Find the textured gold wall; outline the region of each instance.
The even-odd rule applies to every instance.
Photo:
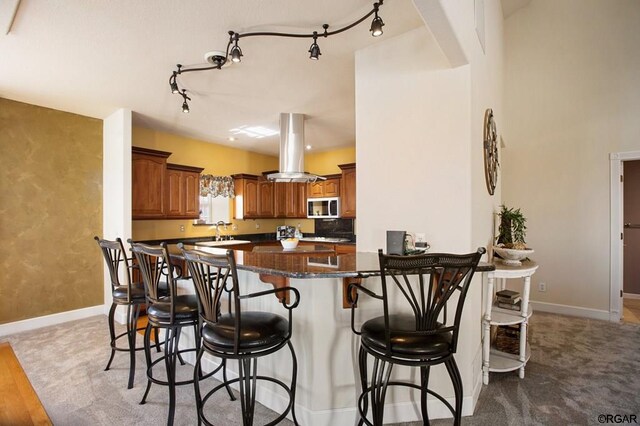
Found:
[[[0,98],[0,241],[0,323],[4,323],[103,304],[103,260],[92,236],[102,234],[102,121],[77,115],[8,100]]]

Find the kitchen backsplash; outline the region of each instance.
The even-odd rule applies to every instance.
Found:
[[[354,235],[354,219],[315,219],[315,236],[334,237],[350,237]]]

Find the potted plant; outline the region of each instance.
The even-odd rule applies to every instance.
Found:
[[[500,223],[498,229],[497,245],[494,248],[494,252],[502,259],[503,263],[511,265],[520,265],[522,260],[528,257],[528,255],[533,253],[532,249],[527,248],[525,239],[526,235],[526,219],[520,209],[509,208],[502,204],[501,210],[498,214],[500,218]]]

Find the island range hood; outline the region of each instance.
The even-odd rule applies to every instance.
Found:
[[[313,182],[317,180],[325,180],[325,178],[317,175],[309,174],[304,172],[304,114],[294,113],[280,113],[280,136],[279,159],[279,173],[274,173],[267,175],[268,180],[276,182]]]

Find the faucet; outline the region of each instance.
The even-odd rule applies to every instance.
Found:
[[[219,221],[215,224],[216,228],[216,235],[215,240],[217,241],[221,241],[222,239],[221,235],[220,234],[219,226],[222,225],[225,227],[225,231],[226,229],[226,223],[223,221]]]

